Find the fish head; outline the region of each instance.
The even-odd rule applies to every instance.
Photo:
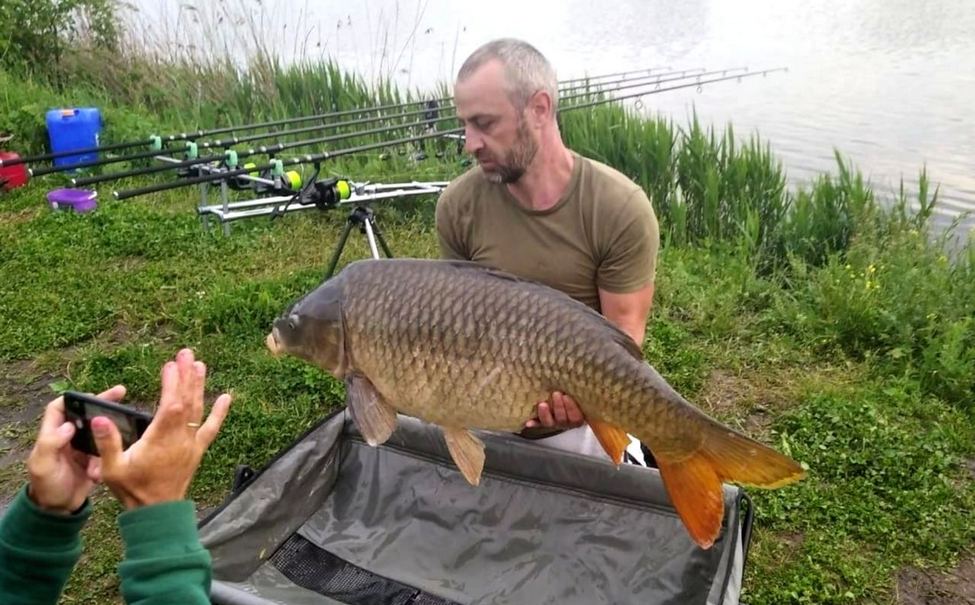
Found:
[[[273,321],[272,329],[266,338],[266,347],[275,355],[291,355],[309,362],[326,370],[339,379],[344,375],[347,365],[342,308],[342,290],[340,280],[336,278],[326,282],[296,302]]]

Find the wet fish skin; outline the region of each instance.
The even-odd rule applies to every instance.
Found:
[[[468,262],[418,259],[357,260],[293,305],[275,321],[266,343],[273,352],[295,355],[344,379],[350,388],[348,405],[357,425],[372,445],[383,442],[392,432],[397,411],[441,426],[455,462],[468,481],[476,485],[483,465],[483,445],[465,435],[469,428],[518,432],[532,415],[537,402],[560,390],[575,399],[611,457],[619,464],[622,451],[611,443],[623,444],[625,433],[632,433],[652,450],[671,499],[695,542],[709,548],[719,532],[723,513],[722,481],[775,488],[800,478],[804,472],[796,462],[712,419],[681,397],[647,362],[632,339],[599,314],[557,290]]]

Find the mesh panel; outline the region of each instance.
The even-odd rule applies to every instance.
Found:
[[[424,592],[420,590],[383,577],[347,562],[326,551],[299,535],[293,534],[275,553],[269,560],[282,574],[297,585],[350,605],[461,605],[454,602]]]

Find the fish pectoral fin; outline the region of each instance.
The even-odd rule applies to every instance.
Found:
[[[600,444],[609,456],[613,463],[618,467],[622,464],[623,456],[627,446],[631,443],[628,435],[625,431],[614,424],[599,420],[591,419],[587,419],[588,423]]]
[[[367,378],[360,374],[352,374],[346,378],[347,396],[346,403],[356,426],[370,446],[376,446],[385,442],[392,434],[396,426],[396,413],[394,408],[387,403]]]
[[[462,428],[444,427],[443,432],[447,446],[452,458],[467,481],[474,486],[478,485],[485,461],[484,446],[483,442],[466,429]]]

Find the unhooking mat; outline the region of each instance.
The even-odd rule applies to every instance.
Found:
[[[402,415],[390,441],[376,448],[365,443],[345,409],[314,427],[257,473],[246,474],[223,505],[200,523],[200,537],[214,559],[212,602],[230,605],[320,605],[331,604],[460,605],[737,604],[751,525],[750,504],[742,489],[725,485],[725,517],[721,535],[711,550],[701,550],[691,541],[669,501],[656,469],[627,464],[618,469],[606,461],[540,446],[515,435],[479,432],[486,447],[486,463],[480,486],[471,487],[452,464],[439,428]]]

